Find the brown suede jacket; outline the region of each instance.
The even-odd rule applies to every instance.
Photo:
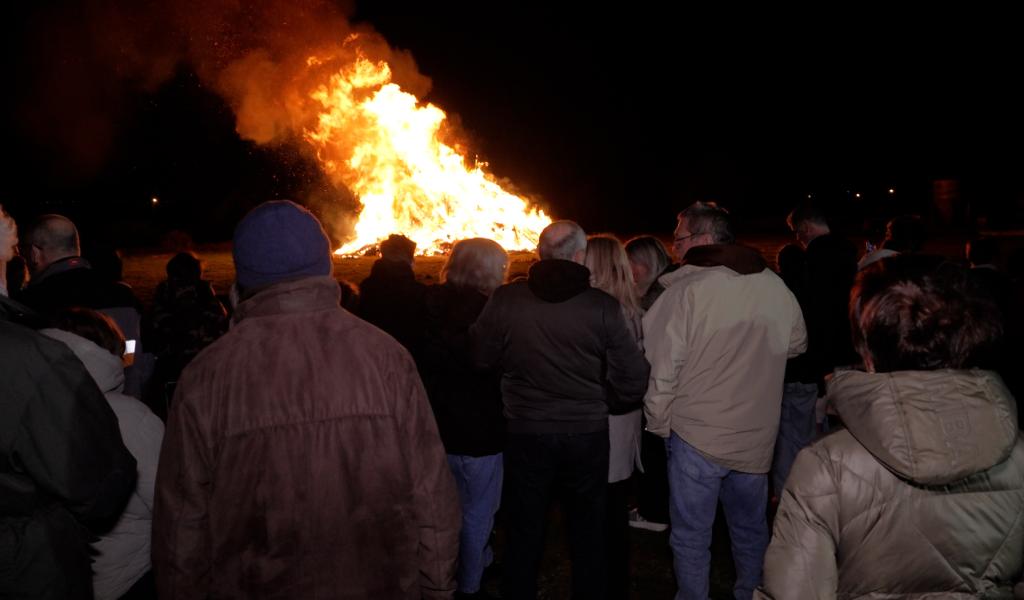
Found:
[[[386,334],[340,308],[338,284],[328,276],[275,284],[239,304],[232,329],[189,364],[177,388],[167,427],[157,479],[153,536],[153,561],[161,598],[446,598],[452,595],[461,518],[458,497],[426,395],[408,352]]]

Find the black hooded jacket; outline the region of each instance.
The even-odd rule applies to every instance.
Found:
[[[496,290],[471,331],[477,361],[483,367],[498,367],[502,373],[502,394],[509,431],[515,433],[581,433],[606,430],[608,411],[639,406],[645,393],[649,374],[649,366],[628,328],[619,303],[608,294],[589,285],[589,269],[574,262],[553,259],[540,261],[532,266],[527,280],[510,283]]]

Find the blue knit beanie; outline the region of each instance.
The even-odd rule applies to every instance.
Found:
[[[233,253],[237,281],[242,288],[256,288],[279,282],[307,277],[331,275],[333,270],[329,240],[320,223],[310,211],[291,201],[268,201],[251,210],[236,227],[233,240]]]

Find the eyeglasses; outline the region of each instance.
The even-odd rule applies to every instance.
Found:
[[[700,233],[692,233],[685,236],[677,237],[674,238],[674,242],[680,242],[697,235],[700,235]]]

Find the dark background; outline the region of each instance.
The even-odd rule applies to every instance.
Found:
[[[1021,221],[1024,190],[1020,177],[1024,144],[1024,98],[1019,86],[1021,43],[1007,15],[927,12],[904,14],[848,9],[830,14],[731,7],[722,15],[642,3],[605,8],[561,8],[523,3],[402,3],[385,0],[338,6],[352,23],[372,25],[395,48],[408,50],[433,84],[425,99],[445,109],[466,133],[476,154],[557,217],[576,219],[589,230],[669,232],[676,212],[695,199],[717,200],[731,208],[748,228],[778,229],[790,207],[811,195],[857,228],[865,216],[889,216],[903,212],[930,213],[935,179],[957,179],[963,218],[988,217],[988,225],[1011,226]],[[162,54],[158,76],[115,54],[92,51],[98,40],[110,39],[104,19],[120,12],[119,2],[45,2],[13,8],[4,28],[8,92],[4,95],[2,203],[20,219],[56,210],[127,244],[152,244],[169,229],[183,229],[200,240],[225,240],[244,211],[263,200],[287,197],[340,210],[348,206],[301,151],[283,144],[265,148],[237,137],[232,108],[208,86],[187,59]],[[171,40],[191,32],[169,28],[160,33]],[[146,12],[133,2],[133,20]]]

